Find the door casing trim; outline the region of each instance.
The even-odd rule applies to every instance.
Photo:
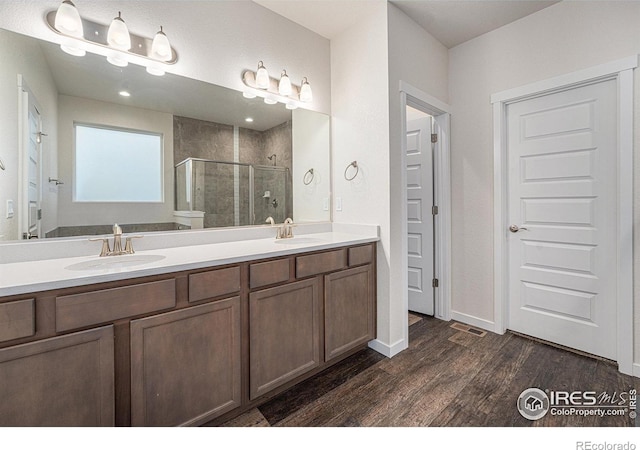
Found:
[[[434,169],[434,202],[439,209],[435,226],[435,233],[437,246],[434,242],[434,250],[436,254],[435,271],[439,284],[434,296],[435,301],[434,316],[445,321],[451,320],[451,203],[450,176],[450,106],[421,90],[400,79],[399,83],[401,115],[401,165],[402,169],[400,182],[403,187],[401,203],[402,213],[402,255],[403,261],[408,261],[407,211],[406,170],[406,108],[407,104],[431,115],[441,130],[441,134],[435,150]],[[404,341],[408,344],[408,290],[403,289],[402,297]],[[406,262],[402,268],[403,286],[408,286],[408,270]]]
[[[637,55],[493,94],[491,100],[493,107],[494,143],[494,332],[504,334],[508,325],[508,309],[509,267],[507,238],[508,216],[508,160],[506,132],[506,108],[510,103],[533,98],[607,80],[616,80],[618,88],[618,171],[617,204],[618,208],[616,248],[617,254],[617,297],[616,301],[617,315],[617,339],[616,358],[620,372],[631,375],[633,370],[633,230],[633,71],[638,65]]]

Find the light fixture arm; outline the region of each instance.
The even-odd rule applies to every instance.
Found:
[[[81,17],[84,34],[83,38],[70,36],[59,31],[55,26],[56,9],[46,14],[46,22],[50,29],[57,34],[65,37],[65,39],[72,39],[81,42],[85,42],[102,49],[106,52],[118,52],[142,59],[150,63],[175,64],[178,59],[177,51],[171,47],[171,58],[167,61],[159,61],[148,56],[151,52],[152,44],[152,39],[146,38],[129,32],[131,39],[131,49],[127,51],[116,49],[108,45],[107,38],[109,25],[100,24]]]

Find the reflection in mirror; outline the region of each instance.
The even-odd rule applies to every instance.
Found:
[[[61,237],[110,233],[113,223],[119,223],[125,233],[252,225],[261,225],[271,215],[278,223],[291,216],[296,223],[329,221],[329,117],[323,114],[301,109],[290,111],[283,104],[267,105],[260,98],[246,99],[237,91],[174,75],[155,77],[136,65],[120,68],[109,64],[100,56],[88,54],[81,59],[63,53],[57,45],[0,29],[0,51],[3,63],[0,67],[0,111],[7,120],[0,124],[0,136],[7,137],[0,151],[7,170],[0,172],[0,205],[14,204],[13,216],[6,209],[0,217],[0,240],[10,240],[31,237]],[[78,128],[82,126],[130,136],[161,136],[162,151],[158,161],[140,157],[141,146],[123,144],[123,140],[108,144],[101,137],[78,149]],[[160,201],[140,201],[140,192],[127,192],[125,186],[137,191],[145,189],[141,175],[160,177]],[[78,195],[79,181],[88,179],[94,182],[91,199]],[[313,180],[303,178],[313,168]],[[95,192],[97,186],[110,192]],[[15,96],[18,79],[20,96]]]

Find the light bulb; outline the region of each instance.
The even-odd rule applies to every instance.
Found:
[[[163,31],[163,27],[161,26],[159,31],[156,34],[153,40],[151,54],[152,58],[162,61],[170,61],[172,57],[172,50],[168,39],[166,35]]]
[[[309,83],[308,82],[306,77],[304,77],[302,83],[300,91],[300,100],[304,102],[311,102],[313,97],[312,95],[312,91]]]
[[[124,21],[121,17],[121,12],[119,12],[118,17],[114,18],[108,30],[107,41],[110,46],[119,50],[129,51],[131,47],[131,38],[127,27]]]
[[[267,70],[264,66],[262,61],[259,61],[257,70],[256,75],[256,84],[258,88],[263,89],[268,89],[270,82],[269,76]]]
[[[82,21],[78,11],[74,4],[69,0],[65,0],[59,7],[56,13],[54,25],[57,30],[64,34],[75,37],[84,38]]]
[[[289,78],[286,72],[286,70],[283,70],[282,73],[281,78],[279,82],[279,94],[283,96],[287,96],[291,95],[292,91],[291,83]]]

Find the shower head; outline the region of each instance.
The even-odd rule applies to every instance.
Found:
[[[273,154],[267,157],[270,161],[271,160],[275,157],[276,157],[276,154]]]

